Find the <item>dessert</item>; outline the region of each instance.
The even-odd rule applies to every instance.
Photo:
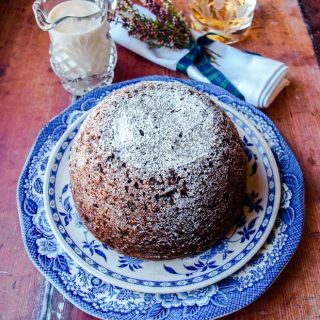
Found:
[[[207,95],[179,82],[148,81],[125,87],[110,94],[91,112],[79,130],[72,147],[70,162],[70,178],[72,195],[79,213],[85,224],[95,237],[120,253],[139,258],[156,260],[187,256],[206,250],[227,233],[241,211],[246,182],[246,158],[238,132],[228,116]]]

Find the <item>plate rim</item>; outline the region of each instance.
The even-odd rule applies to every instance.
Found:
[[[265,139],[250,120],[244,117],[240,112],[226,104],[217,100],[211,95],[205,93],[225,111],[231,112],[233,114],[254,132],[263,148],[264,152],[266,153],[272,169],[275,184],[274,189],[275,198],[271,216],[268,223],[267,227],[254,247],[244,258],[240,260],[227,270],[214,278],[209,278],[200,282],[195,282],[191,284],[182,285],[178,287],[170,286],[144,286],[140,284],[135,284],[112,277],[103,273],[81,259],[68,245],[55,224],[53,216],[50,212],[49,196],[48,192],[49,186],[49,179],[51,175],[51,169],[62,144],[76,127],[87,118],[90,113],[97,107],[95,106],[87,111],[71,124],[61,136],[51,151],[45,172],[43,190],[44,205],[47,218],[54,235],[59,242],[63,249],[70,257],[73,260],[88,272],[102,280],[125,289],[147,293],[158,294],[166,294],[177,293],[195,290],[203,288],[218,282],[226,278],[234,273],[244,266],[261,248],[272,230],[278,214],[280,204],[281,192],[281,185],[279,169],[271,149]],[[238,126],[235,122],[234,124],[238,129]],[[166,282],[163,280],[158,282]],[[150,280],[142,280],[145,281],[152,281]]]
[[[292,237],[285,246],[286,250],[277,263],[268,270],[268,278],[265,278],[253,286],[246,289],[246,295],[239,293],[239,298],[241,301],[238,305],[232,304],[228,310],[219,312],[214,315],[211,310],[204,319],[215,319],[242,309],[252,303],[265,293],[291,259],[297,249],[302,237],[304,222],[304,181],[302,171],[296,157],[273,122],[265,114],[258,110],[253,106],[233,96],[226,91],[214,85],[210,85],[210,89],[206,89],[214,92],[216,97],[222,100],[226,99],[232,103],[236,103],[238,110],[247,117],[258,117],[272,129],[280,146],[284,151],[287,158],[290,169],[290,173],[296,178],[297,182],[294,207],[297,213],[296,218],[291,228]],[[36,268],[51,284],[73,304],[83,311],[93,316],[100,318],[108,319],[110,315],[116,316],[118,320],[119,314],[116,310],[108,312],[96,309],[88,302],[83,301],[79,296],[74,296],[70,291],[66,290],[65,285],[55,277],[53,272],[44,268],[39,262],[36,254],[34,250],[34,244],[27,235],[26,229],[28,225],[28,214],[25,210],[23,205],[26,198],[24,183],[29,174],[28,170],[36,153],[40,148],[43,142],[47,140],[52,133],[50,126],[55,126],[61,122],[63,116],[78,110],[86,110],[82,106],[85,102],[96,97],[94,93],[102,88],[99,88],[89,93],[78,100],[50,120],[40,131],[36,137],[27,156],[20,175],[17,185],[16,196],[21,232],[21,236],[28,256]],[[131,84],[146,80],[169,81],[178,81],[194,87],[207,85],[200,82],[186,79],[156,75],[154,76],[145,76],[112,84],[104,88],[106,90],[110,89],[111,91],[119,88],[124,85]],[[288,169],[281,164],[281,159],[277,153],[277,161],[280,161],[280,172]]]

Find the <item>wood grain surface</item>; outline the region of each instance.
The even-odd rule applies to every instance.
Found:
[[[70,103],[70,96],[64,90],[50,68],[48,58],[48,35],[37,28],[31,9],[32,0],[21,0],[9,1],[1,0],[0,5],[0,320],[31,319],[70,319],[74,320],[93,319],[72,305],[44,279],[29,260],[22,243],[16,205],[16,184],[28,153],[41,127]],[[263,296],[246,308],[223,319],[254,319],[313,320],[320,319],[320,254],[319,250],[320,238],[320,113],[320,74],[313,47],[296,0],[260,0],[258,5],[253,28],[248,38],[238,46],[284,62],[289,65],[291,85],[281,93],[266,112],[275,123],[296,155],[301,165],[305,180],[305,226],[302,241],[295,255],[275,282]],[[115,72],[115,82],[151,74],[182,76],[157,66],[118,46],[119,59]],[[176,5],[188,11],[187,1],[179,0]]]
[[[320,65],[320,1],[318,0],[298,0],[300,4],[301,10],[310,35],[313,43],[315,52],[318,58],[318,62]]]

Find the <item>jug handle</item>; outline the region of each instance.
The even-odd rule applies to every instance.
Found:
[[[117,2],[119,1],[115,0],[109,0],[108,3],[107,15],[107,19],[108,21],[112,21],[114,19],[116,7],[117,7]]]

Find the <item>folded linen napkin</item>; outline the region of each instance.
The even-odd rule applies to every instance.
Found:
[[[282,89],[290,83],[285,77],[289,68],[284,63],[257,55],[245,52],[219,42],[214,42],[205,46],[216,54],[214,67],[224,74],[224,75],[240,92],[244,97],[246,101],[259,108],[265,108],[269,106]],[[187,49],[175,50],[163,47],[159,48],[151,48],[145,43],[133,37],[129,36],[127,30],[123,28],[121,23],[112,22],[111,27],[111,35],[114,41],[124,47],[157,64],[172,70],[177,70],[177,63],[190,51]],[[211,82],[193,65],[187,68],[187,73],[190,78],[207,83]],[[141,13],[148,17],[154,16],[148,10],[140,6],[136,6]],[[195,39],[199,38],[202,34],[192,31],[193,35]]]

